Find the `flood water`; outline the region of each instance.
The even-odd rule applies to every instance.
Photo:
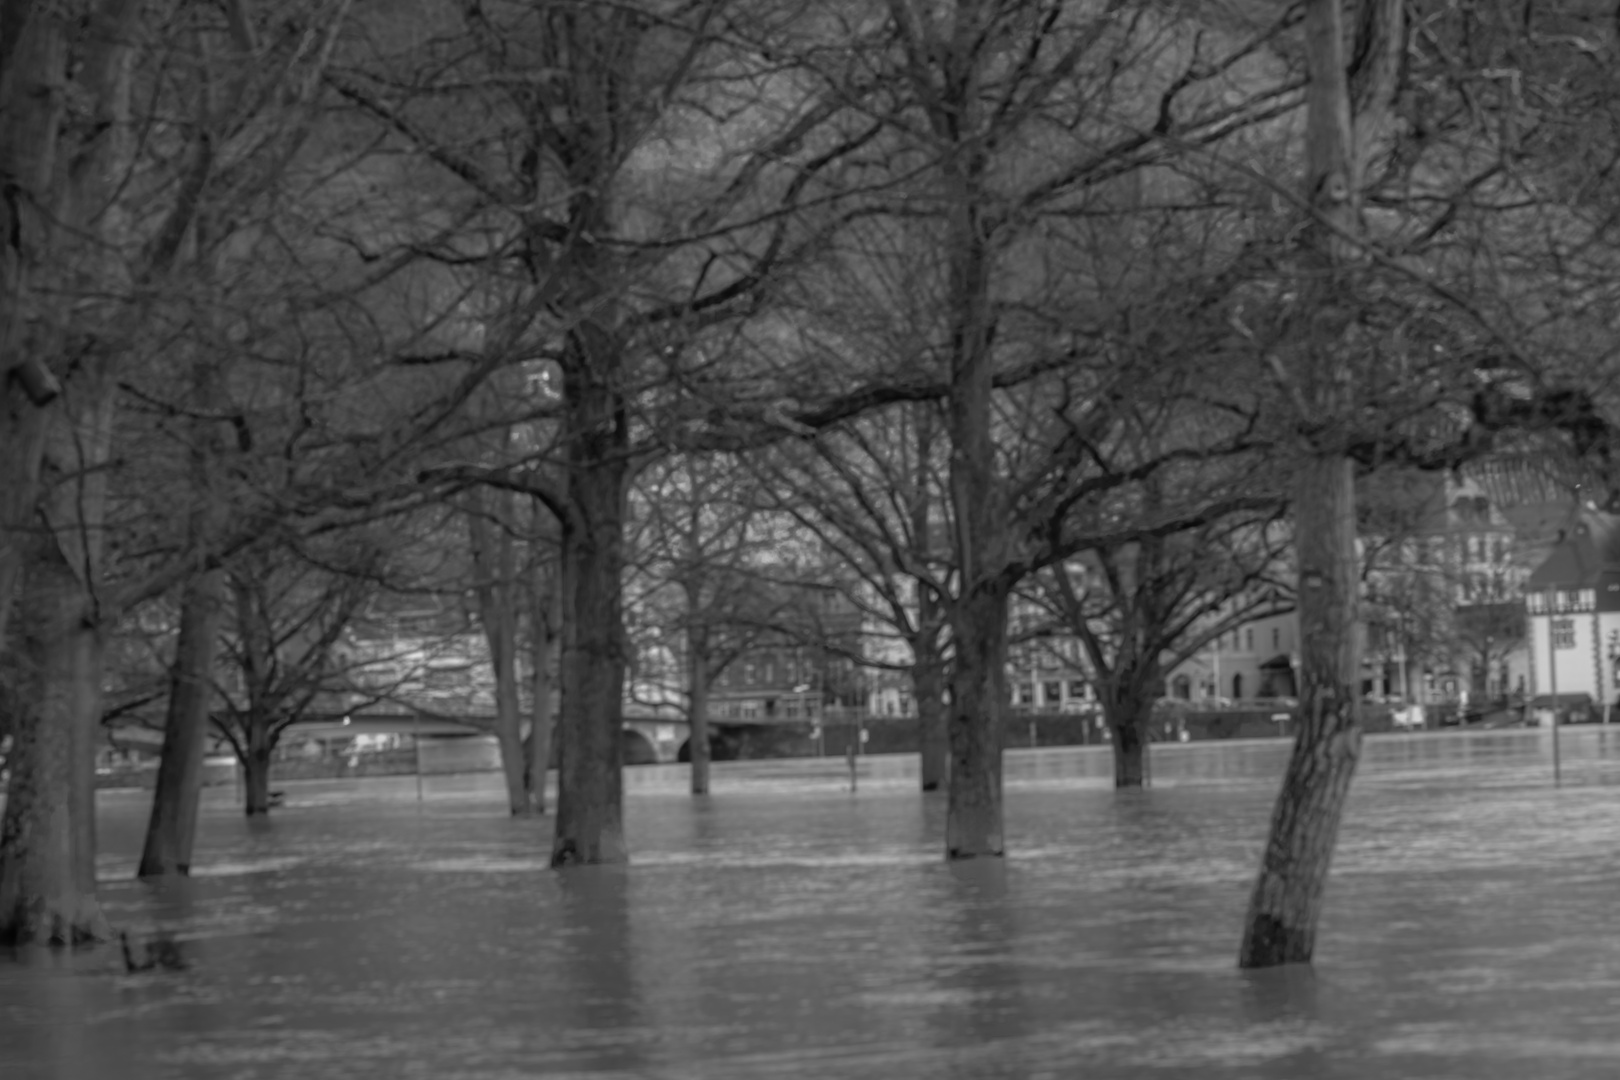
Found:
[[[865,758],[855,793],[839,760],[717,765],[713,797],[685,796],[683,767],[646,767],[627,773],[628,868],[548,871],[548,825],[505,819],[495,776],[429,777],[420,804],[414,778],[286,784],[287,803],[268,824],[242,820],[227,788],[209,791],[192,881],[167,894],[132,881],[148,804],[134,791],[101,796],[101,898],[115,926],[174,935],[188,968],[128,975],[114,949],[0,956],[0,1078],[159,1078],[874,1077],[1522,1078],[1613,1077],[1620,1049],[1620,728],[1566,731],[1562,788],[1553,788],[1548,732],[1446,733],[1370,738],[1337,855],[1315,968],[1241,974],[1234,965],[1241,919],[1287,749],[1283,742],[1156,747],[1152,790],[1115,794],[1105,748],[1009,752],[1006,861],[957,867],[943,862],[943,800],[917,794],[910,760]]]

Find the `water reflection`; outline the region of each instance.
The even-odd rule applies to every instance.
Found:
[[[1620,870],[1609,824],[1620,739],[1593,729],[1565,734],[1566,787],[1554,791],[1545,732],[1370,739],[1334,869],[1317,968],[1243,974],[1233,969],[1240,920],[1287,747],[1280,743],[1158,748],[1153,790],[1114,794],[1105,751],[1094,748],[1008,754],[1008,861],[944,864],[942,799],[914,794],[915,768],[903,759],[866,758],[858,793],[822,762],[717,766],[715,796],[691,800],[680,769],[636,769],[625,813],[635,861],[629,868],[548,871],[545,824],[506,819],[496,777],[432,777],[418,806],[414,779],[295,785],[268,827],[241,819],[226,792],[209,793],[192,880],[157,889],[131,881],[147,807],[135,793],[104,794],[100,869],[109,917],[138,934],[170,933],[183,946],[187,969],[127,974],[115,950],[0,958],[0,1075],[6,1079],[375,1076],[950,1077],[1601,1077],[1620,1050],[1610,1014],[1620,991],[1620,948],[1606,931]]]

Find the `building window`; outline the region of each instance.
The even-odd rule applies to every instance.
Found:
[[[1058,705],[1061,701],[1061,683],[1057,681],[1049,681],[1044,684],[1044,700],[1046,705]]]
[[[1071,680],[1068,685],[1069,696],[1071,700],[1084,700],[1086,696],[1086,683],[1082,680]]]
[[[1019,704],[1024,705],[1033,705],[1034,701],[1034,688],[1032,684],[1024,683],[1019,685]]]
[[[1254,640],[1254,632],[1252,628],[1245,631],[1245,647],[1247,651],[1252,653],[1255,649]]]
[[[1281,648],[1281,635],[1280,628],[1274,627],[1272,631],[1272,647],[1274,651]]]
[[[1566,650],[1575,648],[1575,620],[1568,618],[1553,618],[1550,623],[1551,644],[1553,649]]]

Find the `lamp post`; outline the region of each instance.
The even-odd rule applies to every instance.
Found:
[[[1549,686],[1552,704],[1551,715],[1552,744],[1555,787],[1561,786],[1561,769],[1559,731],[1560,711],[1557,685],[1556,654],[1559,648],[1558,619],[1557,606],[1553,603],[1554,595],[1549,593],[1547,608],[1549,612],[1548,625],[1549,650],[1548,657]]]
[[[1611,673],[1611,687],[1620,693],[1620,630],[1611,630],[1608,637],[1607,648],[1607,657],[1609,661]],[[1609,724],[1612,706],[1612,702],[1606,700],[1604,710],[1604,725]]]

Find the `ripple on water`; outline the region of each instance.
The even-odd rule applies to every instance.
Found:
[[[1620,942],[1609,931],[1620,862],[1613,849],[1609,787],[1588,782],[1616,764],[1601,739],[1569,739],[1565,789],[1551,789],[1536,737],[1370,740],[1329,887],[1316,985],[1239,977],[1231,960],[1284,756],[1282,745],[1155,749],[1160,788],[1122,795],[1096,788],[1105,750],[1025,753],[1007,786],[1007,861],[963,868],[943,862],[943,800],[919,797],[895,762],[866,762],[895,783],[836,791],[825,765],[716,766],[716,797],[700,801],[651,785],[625,800],[631,866],[609,873],[548,871],[548,823],[514,822],[504,814],[499,778],[458,780],[452,793],[417,803],[412,785],[325,789],[267,823],[246,823],[228,800],[205,805],[194,883],[175,898],[132,880],[146,808],[132,796],[105,800],[104,905],[118,923],[169,930],[191,951],[189,971],[127,977],[107,950],[61,965],[0,962],[0,1076],[7,1080],[286,1080],[347,1076],[487,1080],[543,1075],[718,1080],[936,1077],[940,1080],[1058,1077],[1338,1080],[1359,1076],[1608,1079],[1620,1057]]]

